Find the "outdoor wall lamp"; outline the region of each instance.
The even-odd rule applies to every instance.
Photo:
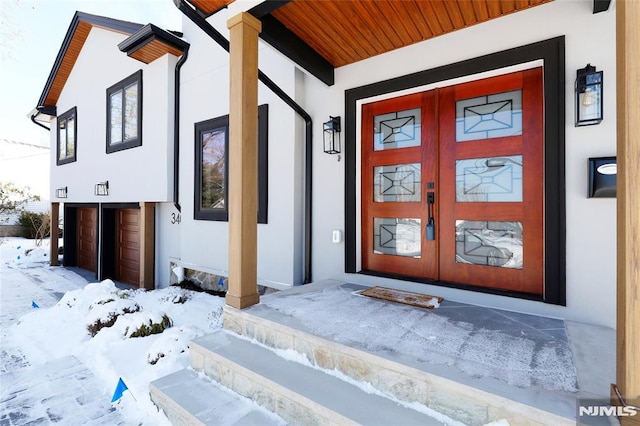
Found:
[[[610,157],[588,158],[588,165],[589,174],[588,178],[588,198],[612,197],[616,197],[617,175],[617,157],[614,156]]]
[[[330,120],[324,123],[323,124],[323,132],[324,152],[328,154],[340,154],[340,143],[341,121],[340,117],[334,117],[330,116]]]
[[[575,114],[575,126],[582,126],[599,124],[603,119],[603,71],[596,71],[596,67],[589,64],[583,69],[578,69],[575,86],[576,97]]]
[[[57,188],[56,191],[56,197],[59,198],[67,198],[67,187],[65,186],[66,187]]]
[[[108,196],[109,194],[109,181],[99,183],[95,184],[94,191],[94,195],[99,196]]]

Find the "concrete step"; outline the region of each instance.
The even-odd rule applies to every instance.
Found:
[[[154,381],[150,383],[150,395],[153,402],[163,410],[173,425],[250,426],[285,426],[285,421],[273,414],[268,412],[249,400],[223,388],[215,382],[191,369],[183,369]]]
[[[369,384],[375,390],[398,400],[421,405],[467,425],[479,426],[504,419],[512,425],[575,425],[575,419],[537,408],[540,395],[534,394],[524,403],[416,368],[406,365],[402,361],[385,358],[345,345],[337,343],[290,326],[287,318],[280,318],[278,322],[250,313],[252,309],[240,310],[226,306],[224,310],[224,329],[272,348],[294,351],[311,365],[329,371],[336,371],[353,380]],[[568,401],[559,398],[556,403],[564,412]],[[226,375],[226,371],[214,371],[213,378]],[[201,354],[195,359],[201,368],[204,361]],[[215,364],[208,364],[207,369],[216,370]]]
[[[193,368],[204,373],[224,386],[250,399],[284,419],[288,424],[303,425],[317,424],[348,425],[352,424],[375,425],[439,425],[443,423],[424,413],[408,408],[382,396],[365,392],[355,385],[339,379],[320,370],[279,356],[271,350],[222,330],[192,341],[190,345],[190,355]]]

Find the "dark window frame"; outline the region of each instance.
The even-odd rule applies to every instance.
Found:
[[[71,163],[77,161],[77,107],[74,107],[57,117],[56,130],[57,135],[56,138],[56,164],[61,165]],[[73,156],[67,156],[64,158],[60,158],[60,123],[65,120],[67,123],[70,117],[73,117],[74,138],[73,149]],[[65,138],[65,148],[67,145],[67,141]],[[68,135],[68,131],[66,134]]]
[[[229,157],[229,114],[215,118],[195,123],[194,128],[194,145],[195,151],[194,160],[194,220],[220,221],[228,221],[228,201],[229,187],[228,183]],[[200,205],[202,190],[202,151],[201,142],[202,134],[222,127],[226,128],[225,135],[225,209],[203,209]],[[263,224],[268,224],[268,104],[258,106],[258,203],[257,222]]]
[[[142,114],[143,108],[143,78],[141,69],[131,75],[106,89],[106,150],[107,154],[116,152],[140,146],[142,145],[142,124],[143,118]],[[125,141],[124,135],[126,126],[124,117],[125,111],[125,101],[124,97],[125,89],[135,83],[137,83],[137,137]],[[122,90],[122,112],[121,141],[116,143],[111,143],[111,95]]]
[[[566,307],[566,206],[565,183],[565,36],[560,36],[546,40],[399,77],[346,90],[345,95],[345,234],[345,272],[366,274],[469,290],[518,298],[535,300]],[[544,177],[545,203],[544,236],[544,292],[542,296],[466,285],[362,270],[357,270],[357,212],[356,134],[359,130],[356,125],[357,104],[359,100],[421,86],[529,62],[543,59],[544,103],[544,152],[545,164]]]

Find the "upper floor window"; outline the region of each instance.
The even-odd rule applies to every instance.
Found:
[[[194,219],[201,220],[228,221],[228,156],[229,134],[229,115],[224,116],[201,122],[195,124],[195,200]],[[268,114],[268,105],[263,105],[258,108],[258,213],[258,223],[267,223],[267,190]]]
[[[107,89],[107,153],[110,153],[142,145],[142,69]]]
[[[73,108],[61,115],[57,119],[57,165],[65,164],[76,161],[76,145],[77,123],[77,108],[73,106]]]

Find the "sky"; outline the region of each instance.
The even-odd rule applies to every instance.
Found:
[[[181,14],[171,0],[0,0],[0,138],[25,143],[49,145],[48,132],[29,121],[28,114],[36,106],[75,12],[80,11],[143,24],[152,23],[162,28],[177,30],[181,30]]]

